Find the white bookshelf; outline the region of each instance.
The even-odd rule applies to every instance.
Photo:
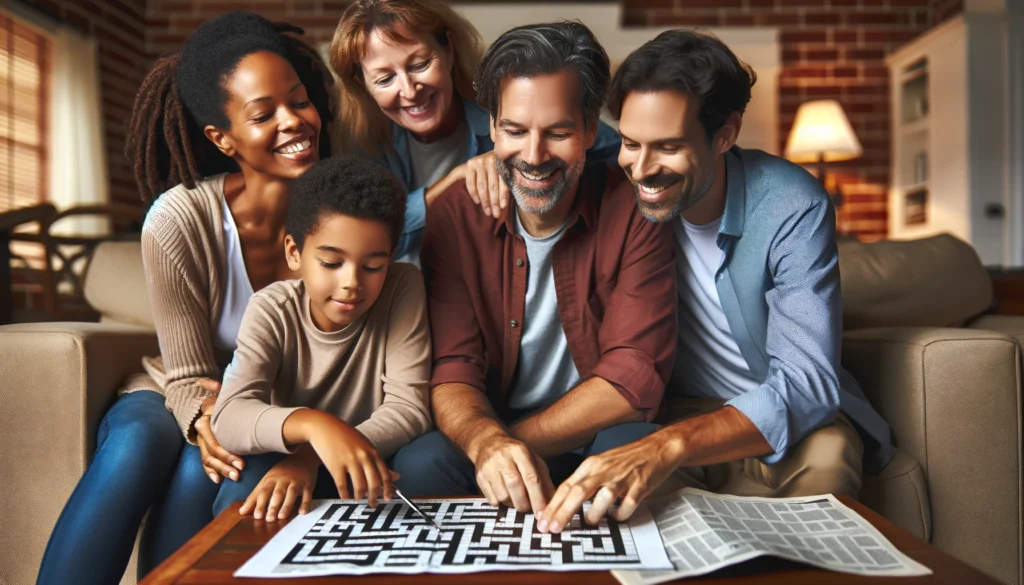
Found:
[[[891,83],[892,166],[889,205],[889,236],[895,239],[910,239],[948,232],[972,244],[986,265],[1004,264],[1004,239],[1007,233],[1007,112],[1005,52],[1006,32],[1005,18],[999,13],[965,13],[945,22],[887,57]]]

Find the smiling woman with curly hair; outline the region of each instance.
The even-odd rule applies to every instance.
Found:
[[[124,572],[144,514],[152,508],[140,554],[139,577],[171,554],[213,518],[212,506],[224,477],[236,479],[246,472],[242,459],[220,447],[210,429],[209,419],[223,371],[236,347],[239,323],[250,296],[270,283],[293,276],[284,256],[285,220],[291,182],[331,151],[324,122],[331,119],[332,78],[314,49],[289,34],[302,30],[272,23],[252,13],[230,12],[202,24],[179,52],[159,58],[140,87],[130,122],[126,154],[132,163],[143,200],[154,202],[143,227],[142,252],[161,357],[143,360],[144,373],[132,377],[99,426],[96,455],[64,508],[50,539],[39,573],[39,583],[116,583]]]

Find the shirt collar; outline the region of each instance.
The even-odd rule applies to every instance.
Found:
[[[745,219],[746,187],[744,170],[741,156],[742,152],[739,147],[734,146],[726,153],[724,160],[726,165],[727,179],[725,209],[719,234],[721,233],[736,237],[742,237],[744,229]]]
[[[463,103],[465,116],[471,133],[477,136],[489,136],[490,132],[490,116],[472,100],[463,99]]]
[[[599,211],[599,201],[603,193],[607,169],[606,165],[599,163],[585,164],[579,183],[577,194],[568,215],[566,223],[566,230],[572,229],[577,222],[582,220],[585,226],[592,231],[596,231]],[[497,236],[503,227],[509,233],[515,233],[515,218],[512,214],[515,208],[514,198],[512,204],[506,207],[494,224],[493,235]]]

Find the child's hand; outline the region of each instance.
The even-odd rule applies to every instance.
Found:
[[[380,497],[390,499],[394,497],[393,477],[397,480],[397,474],[393,474],[375,448],[366,437],[354,428],[335,417],[326,414],[318,417],[315,424],[310,425],[309,442],[331,474],[340,495],[344,499],[367,499],[370,507],[375,508]],[[350,477],[353,493],[349,494],[348,481]]]
[[[313,450],[305,446],[297,452],[287,457],[270,469],[246,500],[238,512],[245,516],[251,511],[255,520],[265,516],[266,521],[273,522],[278,519],[282,520],[290,516],[296,501],[300,496],[298,514],[307,514],[320,462]]]

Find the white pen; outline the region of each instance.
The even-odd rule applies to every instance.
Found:
[[[441,532],[441,528],[433,519],[433,518],[426,513],[405,496],[401,491],[396,488],[395,493],[399,498],[414,510],[417,514],[423,518],[437,530]]]

